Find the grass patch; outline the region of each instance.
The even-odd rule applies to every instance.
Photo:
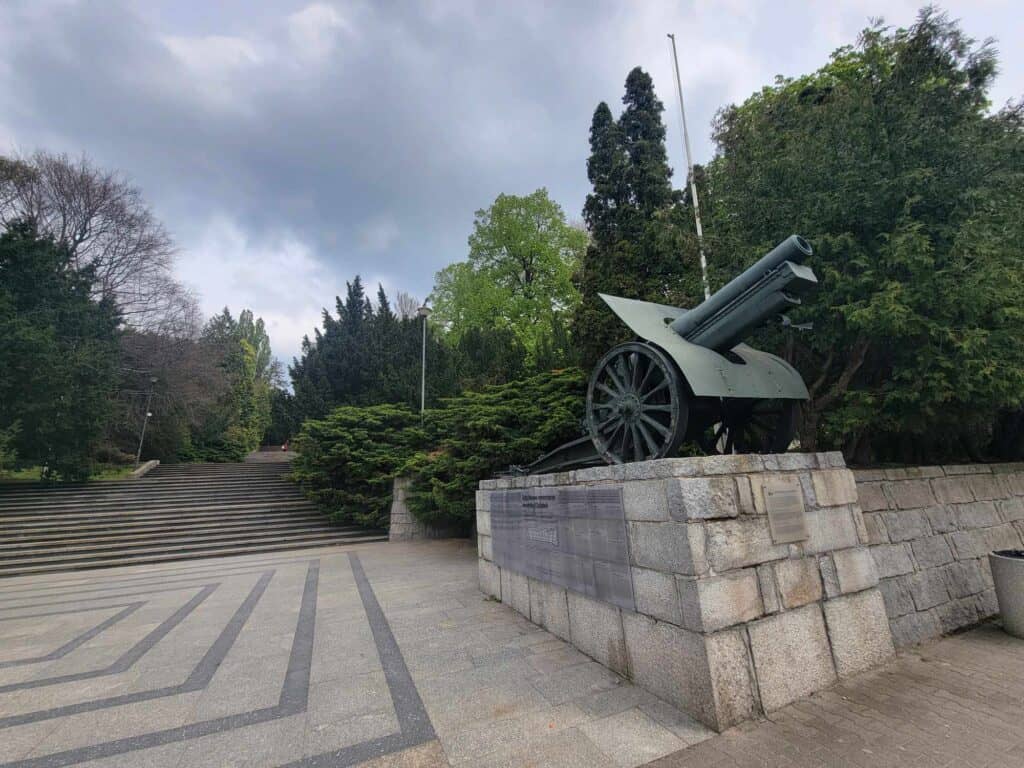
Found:
[[[109,464],[97,464],[89,482],[96,481],[127,479],[135,467],[131,465]],[[14,470],[0,471],[0,482],[8,483],[12,482],[21,483],[28,483],[39,482],[41,478],[42,468],[37,465]]]

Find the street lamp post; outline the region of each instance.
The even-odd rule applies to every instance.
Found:
[[[417,315],[423,319],[422,350],[421,381],[421,422],[425,411],[425,388],[426,366],[426,346],[427,320],[431,314],[431,310],[425,303],[417,309]]]
[[[140,438],[135,461],[135,469],[139,467],[145,433],[149,418],[152,416],[150,409],[154,386],[158,379],[155,377],[151,377],[149,390],[147,396],[144,419],[140,434]]]

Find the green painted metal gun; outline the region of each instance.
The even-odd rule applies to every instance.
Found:
[[[684,443],[691,443],[707,453],[779,453],[789,449],[797,429],[798,403],[809,396],[800,374],[784,360],[741,343],[753,330],[798,304],[817,287],[817,277],[803,262],[813,253],[809,242],[794,234],[694,309],[689,310],[602,294],[602,298],[639,339],[612,348],[596,365],[589,380],[586,408],[586,435],[552,451],[520,471],[541,472],[604,461],[610,463],[648,460],[674,455]]]

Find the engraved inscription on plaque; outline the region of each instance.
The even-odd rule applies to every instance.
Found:
[[[636,610],[629,559],[624,507],[621,488],[617,485],[595,488],[549,487],[491,492],[491,520],[494,564],[537,579],[553,583],[630,610]]]
[[[764,484],[764,496],[771,537],[775,544],[798,542],[806,540],[808,536],[802,492],[799,483],[795,480],[779,478]]]

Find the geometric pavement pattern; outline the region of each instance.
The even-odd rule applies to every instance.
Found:
[[[1024,643],[989,625],[902,654],[895,661],[717,736],[663,702],[623,680],[501,604],[483,598],[476,585],[476,551],[472,543],[441,541],[322,549],[0,580],[0,768],[86,765],[156,768],[326,766],[551,766],[691,768],[765,766],[1024,766]]]
[[[710,732],[499,604],[485,599],[476,586],[475,548],[463,541],[419,544],[373,544],[70,573],[0,580],[0,768],[50,768],[76,765],[187,768],[194,766],[313,767],[358,765],[541,765],[636,766],[706,738]]]

